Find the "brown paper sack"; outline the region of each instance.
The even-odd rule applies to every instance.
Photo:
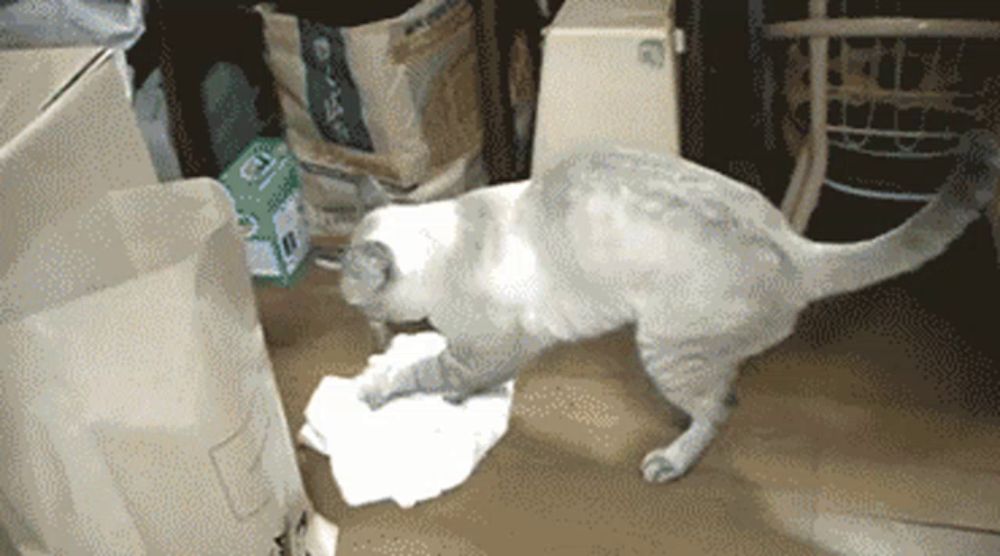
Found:
[[[425,0],[398,17],[353,27],[335,28],[277,12],[265,6],[261,7],[269,64],[276,81],[292,150],[305,162],[370,175],[399,187],[413,186],[439,173],[454,160],[477,153],[482,137],[477,90],[473,11],[466,0]]]
[[[87,200],[73,210],[54,213],[50,221],[4,230],[7,234],[35,230],[17,249],[0,249],[0,523],[16,550],[26,554],[141,554],[230,555],[305,554],[296,548],[311,511],[302,485],[257,316],[242,246],[222,187],[208,179],[113,191]]]
[[[368,211],[388,203],[420,203],[456,196],[478,185],[486,183],[487,179],[481,156],[469,159],[460,159],[439,174],[415,189],[406,192],[387,186],[371,176],[359,175],[352,176],[331,169],[309,164],[299,164],[299,172],[304,194],[304,206],[311,233],[316,236],[347,236]]]
[[[466,0],[424,0],[400,16],[359,26],[336,28],[281,13],[268,6],[261,6],[269,67],[274,77],[285,121],[287,141],[304,168],[303,182],[306,198],[354,196],[318,204],[315,200],[306,201],[312,208],[332,213],[332,219],[344,222],[353,205],[365,203],[350,182],[330,185],[330,174],[376,178],[390,198],[399,201],[415,201],[451,195],[478,184],[475,172],[465,173],[455,171],[480,165],[482,134],[477,81],[473,9]],[[441,188],[442,175],[450,177],[452,186]]]

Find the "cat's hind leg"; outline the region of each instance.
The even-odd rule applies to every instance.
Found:
[[[726,401],[730,397],[732,384],[737,372],[737,363],[727,359],[716,350],[706,350],[698,341],[679,344],[639,337],[639,351],[645,370],[661,394],[672,404],[690,417],[689,427],[670,444],[650,451],[642,461],[641,468],[644,478],[650,482],[664,482],[676,479],[690,470],[716,436],[718,428],[728,416],[730,404]]]

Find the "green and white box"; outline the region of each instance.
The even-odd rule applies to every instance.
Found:
[[[310,250],[308,226],[305,216],[296,161],[283,140],[275,138],[258,138],[251,143],[220,177],[234,204],[245,238],[247,262],[251,272],[255,277],[287,286],[293,283],[305,267],[304,263]]]

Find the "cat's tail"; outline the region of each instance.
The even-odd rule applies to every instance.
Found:
[[[894,230],[870,240],[847,244],[816,243],[805,240],[802,251],[802,268],[811,297],[815,299],[859,289],[915,269],[942,253],[979,215],[992,198],[1000,173],[1000,141],[989,131],[973,131],[963,137],[955,169],[936,197],[916,214]]]

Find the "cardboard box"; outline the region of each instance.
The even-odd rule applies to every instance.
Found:
[[[601,0],[567,0],[545,33],[536,134],[531,174],[538,176],[574,150],[595,146],[615,145],[657,152],[679,152],[678,80],[677,55],[672,17],[673,0],[624,0],[611,4]]]
[[[250,144],[225,171],[220,178],[231,198],[244,234],[248,268],[255,277],[287,286],[294,282],[303,269],[310,247],[310,236],[306,220],[296,161],[283,141],[275,138],[258,138]]]
[[[45,224],[44,231],[26,241],[27,249],[17,255],[0,284],[0,440],[5,454],[0,470],[0,524],[16,554],[70,554],[83,556],[111,554],[265,554],[333,556],[308,546],[312,511],[301,480],[260,325],[237,225],[222,187],[211,180],[203,179],[114,190]]]
[[[70,48],[38,50],[0,50],[0,238],[0,283],[15,254],[48,223],[71,209],[83,206],[109,191],[157,182],[157,176],[128,98],[125,78],[112,57],[122,55],[96,48]]]
[[[231,212],[219,186],[205,181],[160,184],[128,98],[125,79],[112,54],[97,48],[0,51],[0,370],[0,447],[0,554],[306,554],[330,554],[307,546],[312,510],[303,488],[272,373]]]

